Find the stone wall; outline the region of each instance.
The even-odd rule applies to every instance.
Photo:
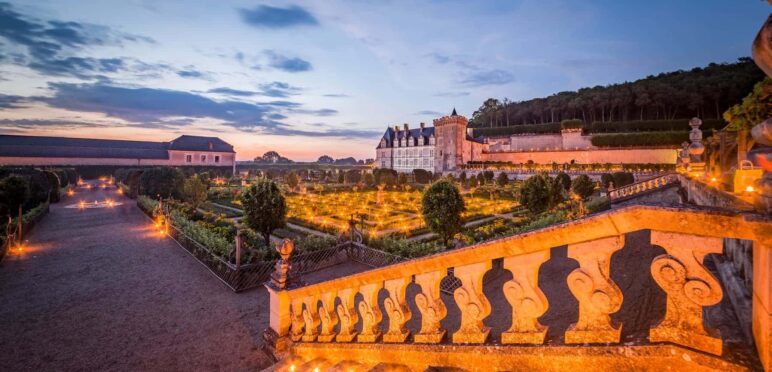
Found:
[[[0,165],[19,166],[80,166],[101,165],[132,166],[215,166],[232,167],[235,163],[235,153],[227,153],[217,154],[221,156],[220,163],[214,163],[214,153],[196,152],[189,152],[193,157],[193,162],[189,163],[185,162],[185,156],[183,152],[179,154],[174,154],[168,159],[137,159],[115,158],[75,158],[53,157],[0,157]],[[207,154],[207,161],[202,163],[200,155]]]
[[[521,163],[526,163],[531,160],[538,164],[550,164],[554,162],[560,164],[574,162],[581,164],[603,163],[622,164],[639,164],[644,163],[675,164],[677,157],[677,149],[650,148],[620,148],[618,149],[603,149],[550,151],[530,152],[490,152],[482,154],[482,160],[487,161]]]

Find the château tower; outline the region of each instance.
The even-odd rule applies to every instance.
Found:
[[[464,145],[468,120],[463,116],[458,115],[454,107],[451,116],[444,116],[433,121],[435,132],[436,144],[434,173],[440,173],[457,169],[464,164],[463,153],[464,155]]]

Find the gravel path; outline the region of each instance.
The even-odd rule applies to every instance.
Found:
[[[11,253],[0,266],[0,371],[53,370],[154,370],[257,370],[270,364],[267,358],[259,349],[260,334],[267,325],[268,297],[263,288],[236,295],[172,241],[153,232],[148,221],[131,200],[119,197],[114,191],[80,191],[70,199],[53,205],[50,213],[33,231],[27,248],[22,254]],[[112,208],[79,210],[65,207],[83,198],[90,202],[109,198],[125,204]]]

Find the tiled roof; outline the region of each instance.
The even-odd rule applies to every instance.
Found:
[[[208,151],[211,143],[212,151],[227,152],[233,152],[233,147],[216,137],[181,136],[172,142],[156,142],[94,139],[57,137],[0,135],[0,157],[52,157],[75,158],[115,158],[138,159],[169,159],[168,150]]]
[[[409,138],[417,138],[421,136],[425,138],[431,137],[434,133],[434,127],[424,127],[422,132],[421,128],[410,129],[406,132],[405,130],[400,130],[399,132],[395,132],[394,128],[389,127],[386,131],[382,137],[386,139],[387,143],[387,147],[393,147],[394,142],[404,138],[405,138],[407,132],[409,132]],[[378,148],[382,147],[379,143]]]

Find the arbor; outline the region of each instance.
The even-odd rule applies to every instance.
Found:
[[[292,171],[288,172],[285,178],[287,184],[290,188],[294,190],[299,184],[299,178],[298,176],[295,172]]]
[[[0,215],[8,215],[15,216],[18,212],[19,207],[24,205],[29,199],[31,194],[28,182],[24,177],[13,175],[0,179]]]
[[[583,200],[587,198],[594,193],[595,183],[586,175],[580,175],[573,180],[571,186],[572,191],[576,194],[580,196]]]
[[[509,180],[505,172],[501,172],[498,176],[496,180],[497,185],[500,187],[504,187],[508,184]]]
[[[196,210],[207,198],[207,186],[200,175],[194,175],[189,178],[185,181],[184,188],[184,193],[186,201],[191,204],[193,210]]]
[[[561,185],[566,192],[567,192],[571,189],[572,183],[570,176],[569,176],[564,172],[559,172],[556,177],[556,182]]]
[[[463,224],[461,214],[465,209],[464,201],[459,191],[450,181],[445,180],[441,180],[432,184],[424,193],[422,199],[422,212],[425,223],[431,230],[437,234],[446,246],[454,235],[461,231]]]
[[[179,169],[170,167],[156,167],[144,171],[140,177],[140,187],[142,195],[147,195],[151,197],[169,197],[177,199],[182,199],[183,193],[183,187],[185,180],[184,174]]]
[[[276,184],[272,181],[265,178],[262,178],[255,184],[246,189],[241,196],[241,202],[244,209],[245,220],[245,224],[256,232],[262,235],[266,245],[270,246],[270,236],[273,230],[286,226],[286,215],[287,209],[284,197]]]

